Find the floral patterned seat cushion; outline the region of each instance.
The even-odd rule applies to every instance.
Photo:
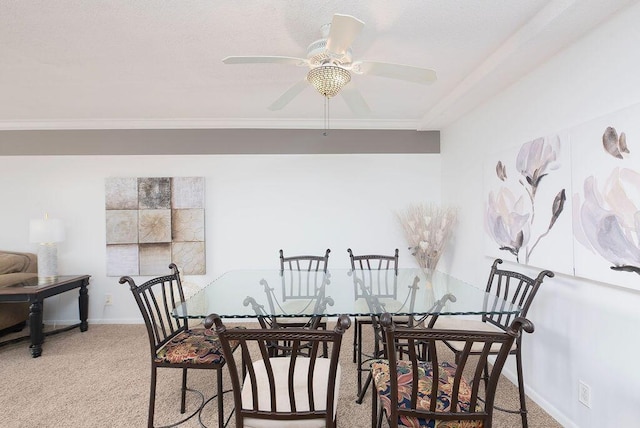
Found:
[[[181,363],[198,364],[220,364],[224,362],[224,359],[220,342],[216,333],[209,329],[195,329],[185,331],[177,335],[158,350],[155,360],[158,363],[168,363],[177,364]],[[233,349],[235,345],[231,344]]]
[[[482,420],[452,420],[448,421],[399,416],[398,425],[405,427],[456,428],[482,428],[484,424]],[[449,412],[456,366],[443,361],[439,366],[439,383],[436,412]],[[382,406],[389,416],[391,407],[390,390],[390,374],[388,360],[378,360],[372,364],[372,373]],[[402,408],[410,408],[410,400],[412,388],[412,369],[410,361],[398,361],[396,374],[398,381],[398,406]],[[432,384],[432,367],[430,362],[420,362],[418,368],[419,372],[417,409],[428,410],[430,405],[430,395]],[[460,411],[468,412],[470,405],[471,388],[464,378],[461,382],[458,401]],[[476,405],[476,411],[482,411],[481,405]]]

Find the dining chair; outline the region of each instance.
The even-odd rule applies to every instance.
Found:
[[[494,408],[495,392],[503,366],[513,344],[523,330],[531,334],[535,328],[529,320],[521,317],[514,319],[505,331],[448,330],[394,325],[390,313],[381,315],[381,324],[388,344],[403,341],[410,343],[407,359],[399,360],[395,352],[390,352],[387,359],[378,360],[372,364],[373,389],[372,406],[372,427],[380,427],[385,416],[390,427],[441,427],[491,428]],[[446,360],[442,354],[449,351],[442,342],[462,343],[462,351],[455,363]],[[421,359],[417,350],[420,343],[429,348],[429,362]],[[488,374],[482,398],[479,393],[483,372]],[[487,358],[492,351],[496,357],[492,365],[487,364]],[[479,349],[479,358],[471,357],[473,349]]]
[[[288,312],[277,299],[274,290],[264,278],[260,282],[264,290],[267,309],[252,296],[248,296],[243,302],[243,306],[251,306],[255,313],[261,328],[268,329],[290,328],[294,327],[310,329],[326,328],[325,320],[322,314],[326,312],[326,307],[334,304],[333,298],[326,295],[326,281],[314,288],[312,293],[303,297],[297,294],[293,299],[299,299],[303,306],[297,306],[293,309],[300,312]],[[289,356],[293,351],[291,342],[269,342],[268,349],[271,356]],[[309,350],[311,344],[307,343],[303,346],[299,346],[296,350],[301,353]],[[304,317],[290,317],[287,315],[298,315],[305,312],[312,314]],[[328,357],[328,347],[324,344],[323,349],[323,356]],[[273,315],[279,313],[283,315]]]
[[[425,362],[429,358],[427,346],[420,342],[397,341],[391,346],[387,343],[380,319],[380,315],[370,315],[373,334],[373,352],[358,366],[359,370],[358,375],[368,372],[364,385],[360,386],[356,403],[362,404],[366,392],[372,381],[371,364],[378,359],[386,357],[391,351],[401,359],[410,352],[418,352],[419,357]],[[432,304],[422,315],[400,316],[394,315],[394,324],[415,328],[432,328],[440,313],[447,304],[457,300],[453,294],[446,293]],[[373,314],[380,314],[387,313],[387,306],[377,295],[370,293],[368,288],[363,287],[362,295],[369,307],[369,311]],[[406,302],[404,302],[405,310],[393,308],[399,312],[407,312],[413,315],[417,290],[420,288],[419,284],[421,280],[420,276],[415,276],[413,282],[409,287],[411,291]],[[369,363],[370,368],[362,368],[365,362]]]
[[[198,394],[201,401],[197,409],[192,413],[172,426],[180,424],[199,413],[204,405],[217,396],[219,428],[224,426],[222,369],[225,362],[219,339],[215,333],[203,328],[189,329],[187,318],[177,318],[172,315],[173,310],[185,300],[179,271],[176,264],[170,263],[171,274],[154,278],[139,285],[130,276],[124,276],[119,279],[120,284],[128,283],[145,323],[149,342],[151,358],[151,375],[148,417],[148,428],[154,427],[154,421],[157,375],[158,368],[173,368],[182,369],[181,401],[180,413],[184,414],[186,410],[186,391]],[[187,369],[211,369],[217,372],[217,393],[205,402],[204,395],[200,392],[187,387]],[[237,344],[233,342],[228,343],[230,351],[236,348]]]
[[[518,272],[509,270],[499,269],[498,266],[504,262],[500,259],[495,259],[491,268],[487,285],[485,291],[489,294],[497,296],[512,304],[519,305],[522,309],[518,315],[520,317],[527,317],[528,311],[545,277],[554,278],[554,273],[548,270],[541,270],[535,279]],[[435,328],[450,330],[455,329],[459,330],[498,331],[506,332],[516,315],[492,314],[484,314],[481,319],[470,319],[458,317],[439,317],[435,323]],[[508,355],[515,355],[519,395],[520,408],[516,410],[504,409],[496,406],[496,409],[510,413],[520,413],[523,427],[528,428],[525,389],[522,364],[522,336],[518,336],[509,350]],[[464,342],[446,339],[445,344],[454,353],[456,362],[462,357],[464,350]],[[483,355],[482,350],[477,347],[470,350],[471,355]],[[499,351],[498,347],[491,349],[488,355],[496,355]]]
[[[326,249],[324,256],[302,255],[284,257],[283,250],[279,249],[280,261],[280,268],[281,272],[288,268],[289,270],[302,271],[320,271],[326,272],[328,263],[330,249]]]
[[[351,324],[349,317],[345,315],[339,317],[333,330],[313,330],[298,328],[274,329],[253,328],[239,329],[228,329],[217,314],[211,314],[205,320],[204,326],[210,329],[213,325],[220,339],[230,375],[235,408],[235,426],[260,428],[315,427],[336,427],[337,406],[341,379],[339,359],[342,337]],[[312,342],[311,351],[307,357],[294,352],[288,357],[273,357],[268,350],[268,343],[275,342],[291,342],[294,349]],[[321,357],[319,348],[322,343],[330,343],[331,352],[328,358]],[[238,341],[242,358],[233,356],[233,346]]]
[[[348,252],[352,271],[354,276],[354,287],[356,301],[363,300],[363,289],[368,295],[375,296],[378,300],[386,298],[395,299],[397,295],[397,279],[399,250],[395,248],[394,255],[354,255],[352,249],[348,247]],[[362,330],[364,325],[373,325],[376,321],[370,316],[360,316],[354,318],[353,350],[353,361],[357,366],[357,393],[359,397],[363,396],[363,373],[370,371],[363,367],[363,357],[365,353],[363,349]],[[372,357],[376,358],[380,352],[380,335],[375,334],[375,328],[372,334],[374,338],[373,349],[366,354],[368,358]]]
[[[327,271],[330,249],[326,249],[325,253],[321,256],[311,255],[297,255],[285,257],[282,249],[279,250],[280,266],[280,271],[282,283],[282,297],[283,301],[302,298],[303,299],[313,297],[318,294],[317,284],[323,284],[326,279],[325,275]],[[321,319],[306,317],[291,318],[289,317],[274,317],[272,320],[272,327],[282,328],[299,327],[309,327],[325,329],[327,324],[326,319],[322,318]],[[327,346],[323,346],[323,356],[327,355]],[[288,348],[286,344],[278,345],[285,350]],[[319,299],[318,303],[323,303]]]

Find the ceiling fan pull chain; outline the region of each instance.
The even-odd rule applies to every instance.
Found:
[[[324,106],[324,131],[323,135],[327,137],[329,130],[329,97],[325,96],[324,99],[325,99]]]

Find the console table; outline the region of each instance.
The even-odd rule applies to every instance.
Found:
[[[43,280],[36,277],[0,289],[0,302],[30,302],[29,325],[29,335],[0,342],[0,346],[30,338],[30,351],[33,358],[39,357],[42,353],[42,345],[46,336],[70,330],[77,327],[83,332],[88,329],[88,294],[89,275],[79,276],[59,276],[50,280]],[[44,299],[74,289],[79,289],[79,323],[54,330],[45,333],[43,327],[43,305]]]

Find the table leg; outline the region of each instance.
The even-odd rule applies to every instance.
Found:
[[[81,332],[87,331],[88,327],[88,321],[87,323],[88,313],[88,290],[87,288],[88,280],[82,282],[79,292],[79,306],[80,324],[80,328]]]
[[[30,330],[30,351],[33,358],[41,357],[42,351],[42,343],[44,342],[43,325],[43,306],[42,301],[34,301],[30,306],[29,320]]]

